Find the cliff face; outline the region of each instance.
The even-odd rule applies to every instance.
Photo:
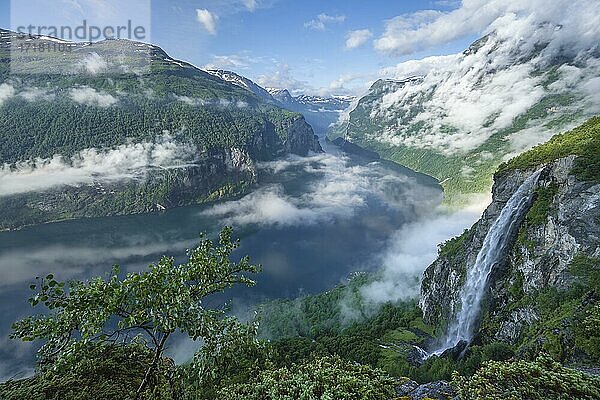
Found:
[[[311,127],[300,117],[287,125],[280,128],[281,136],[272,127],[254,136],[250,142],[244,147],[213,149],[199,155],[193,164],[168,169],[155,167],[150,168],[134,178],[123,179],[118,181],[96,181],[90,184],[66,185],[47,190],[0,197],[0,208],[3,212],[0,218],[0,230],[9,230],[35,224],[76,218],[134,214],[163,210],[174,207],[208,202],[232,197],[240,194],[256,183],[258,177],[255,162],[259,160],[271,159],[287,154],[307,155],[310,151],[321,152],[321,147]]]
[[[514,345],[522,350],[541,349],[558,352],[558,356],[565,358],[579,357],[586,348],[578,342],[577,325],[586,323],[588,317],[596,312],[599,296],[596,279],[600,270],[600,185],[597,180],[582,180],[576,173],[576,156],[566,156],[547,163],[540,176],[531,207],[518,223],[518,231],[510,239],[509,247],[490,275],[475,340],[486,342],[498,340]],[[443,327],[447,325],[460,307],[460,295],[467,269],[473,266],[487,232],[512,194],[538,168],[529,168],[522,170],[514,169],[497,174],[493,188],[493,201],[476,224],[461,236],[448,242],[440,248],[440,257],[424,272],[420,303],[426,322]]]
[[[600,54],[597,39],[585,45],[580,38],[590,34],[590,29],[580,36],[573,36],[564,25],[541,19],[535,30],[530,19],[514,29],[497,30],[476,41],[462,53],[424,60],[416,63],[404,63],[393,80],[378,80],[345,119],[330,131],[329,138],[341,137],[366,149],[377,152],[380,156],[436,178],[443,182],[448,204],[462,205],[464,194],[487,192],[492,184],[491,176],[503,159],[515,149],[507,143],[527,134],[527,128],[535,124],[538,137],[549,137],[600,113],[600,98],[589,100],[580,95],[579,82],[566,84],[570,78],[561,72],[578,65],[582,80],[597,80]],[[532,86],[527,96],[520,96],[516,90],[526,82]],[[479,111],[476,118],[465,118],[465,111],[472,108]],[[573,19],[570,23],[575,31],[586,25]],[[590,47],[580,53],[573,49]],[[523,76],[518,71],[529,71]],[[529,28],[518,33],[523,26]]]
[[[286,152],[305,156],[310,151],[317,153],[323,151],[319,142],[318,138],[314,133],[312,128],[303,118],[299,118],[292,123],[287,129],[288,134],[284,142],[284,145]]]

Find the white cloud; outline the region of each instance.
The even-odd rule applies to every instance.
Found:
[[[535,14],[537,21],[555,22],[559,20],[568,21],[571,16],[583,13],[587,15],[589,23],[593,23],[592,15],[598,15],[598,3],[594,0],[558,0],[550,2],[543,0],[464,0],[459,8],[448,12],[443,12],[436,10],[422,10],[414,13],[401,15],[390,20],[386,23],[386,31],[375,43],[376,48],[380,51],[397,55],[409,54],[457,39],[465,36],[484,33],[497,20],[508,15],[522,16]],[[535,25],[530,28],[535,29]]]
[[[105,108],[115,105],[118,101],[115,97],[107,93],[100,92],[92,88],[88,87],[83,87],[81,88],[73,88],[69,90],[69,95],[72,100],[80,104],[91,106],[96,106],[100,107]]]
[[[68,161],[58,155],[48,159],[39,159],[29,162],[21,162],[15,166],[5,165],[0,167],[0,196],[5,196],[44,190],[65,185],[75,186],[97,182],[111,182],[126,179],[131,179],[144,176],[148,168],[154,167],[165,168],[177,168],[194,162],[196,151],[194,146],[175,142],[169,134],[160,137],[154,142],[145,142],[134,144],[123,145],[107,150],[99,150],[92,148],[83,150]]]
[[[349,32],[346,37],[346,41],[345,45],[346,49],[354,49],[363,46],[366,42],[374,36],[371,31],[367,29],[363,29],[361,30],[357,30]]]
[[[6,288],[19,283],[31,281],[35,276],[44,276],[49,273],[56,273],[61,280],[77,278],[83,275],[91,276],[88,266],[100,269],[99,273],[104,273],[105,265],[112,265],[116,262],[124,262],[135,258],[135,262],[127,263],[127,271],[133,271],[145,267],[144,263],[138,264],[140,258],[147,258],[154,255],[174,254],[183,253],[197,244],[197,239],[171,241],[164,238],[151,238],[141,235],[122,241],[120,246],[110,247],[96,247],[56,244],[40,246],[35,248],[18,248],[0,253],[0,265],[5,266],[14,264],[17,259],[20,268],[2,268],[3,279],[0,283],[0,292]]]
[[[590,15],[600,14],[600,3],[582,0],[573,2],[579,6],[574,8],[559,0],[568,11],[537,1],[529,2],[529,7],[537,6],[536,12],[507,13],[496,18],[483,32],[489,32],[485,40],[478,42],[478,49],[454,55],[429,57],[421,60],[411,60],[381,71],[382,77],[400,80],[410,76],[422,76],[422,80],[404,84],[390,83],[390,89],[373,108],[370,116],[383,124],[384,128],[373,135],[373,139],[389,144],[433,149],[446,154],[454,154],[475,149],[497,132],[510,127],[515,120],[548,96],[575,96],[574,105],[555,106],[544,110],[548,115],[540,120],[534,120],[508,138],[512,154],[524,150],[600,112],[600,100],[594,81],[600,73],[600,61],[597,56],[597,47],[600,40],[600,26],[591,22]],[[556,72],[558,79],[550,85],[543,85],[549,76],[537,73],[558,62],[563,64]],[[572,124],[564,125],[545,123],[566,115],[579,115]],[[468,1],[463,5],[473,7],[476,1]],[[418,114],[412,110],[416,103],[420,108]],[[410,130],[416,125],[420,127],[416,130]],[[511,9],[519,9],[514,3]],[[481,8],[489,11],[486,5]]]
[[[256,0],[243,0],[243,3],[248,10],[252,12],[255,11],[258,5]]]
[[[212,99],[206,100],[201,98],[175,95],[175,98],[179,101],[183,102],[191,106],[196,107],[212,106],[215,107],[230,107],[245,108],[249,106],[247,102],[240,100],[234,101],[226,99]]]
[[[4,84],[0,84],[0,106],[9,99],[15,95],[15,90],[13,86],[8,84],[2,83]]]
[[[304,91],[308,88],[308,84],[306,82],[297,80],[291,71],[289,65],[284,63],[276,64],[276,70],[269,73],[263,74],[256,78],[256,82],[261,86],[267,88],[276,88],[287,89],[291,91]]]
[[[322,177],[300,195],[289,195],[281,185],[273,185],[261,188],[239,200],[223,203],[206,210],[203,214],[218,217],[233,225],[245,225],[250,224],[284,226],[309,225],[353,217],[359,209],[366,206],[369,197],[375,196],[388,205],[410,208],[418,214],[429,210],[441,201],[441,191],[418,184],[413,178],[394,174],[374,163],[365,166],[350,165],[348,157],[329,154],[320,154],[309,157],[301,157],[291,156],[283,160],[262,164],[258,167],[278,174],[301,169],[308,173]]]
[[[79,64],[84,70],[93,75],[106,71],[108,68],[108,64],[106,60],[101,56],[94,52],[87,55]]]
[[[326,30],[328,25],[334,23],[340,23],[345,21],[346,17],[345,15],[336,15],[334,16],[323,13],[318,15],[315,19],[308,21],[304,23],[304,27],[314,30],[322,31]]]
[[[188,96],[181,96],[175,95],[176,99],[187,104],[191,106],[198,107],[204,106],[208,104],[209,104],[209,102],[201,98],[192,98]]]
[[[19,93],[18,95],[27,101],[32,102],[40,100],[49,101],[55,99],[55,94],[43,89],[33,87],[31,88],[27,88]]]
[[[366,74],[342,74],[339,78],[331,82],[327,86],[315,89],[313,92],[319,96],[350,95],[364,94],[370,85],[365,80]]]
[[[438,244],[458,235],[475,223],[489,202],[488,198],[481,198],[471,206],[461,211],[449,214],[441,212],[434,213],[417,222],[404,226],[390,238],[388,249],[380,259],[383,266],[381,278],[376,281],[361,288],[361,294],[365,300],[373,305],[378,305],[390,301],[394,302],[418,297],[422,273],[437,257]]]
[[[202,69],[207,70],[215,70],[219,69],[230,70],[238,70],[247,69],[250,65],[255,63],[256,59],[246,54],[234,54],[232,55],[213,55],[211,61],[203,66]]]
[[[197,19],[208,33],[212,35],[216,35],[216,24],[218,20],[218,16],[217,16],[206,9],[196,9]]]

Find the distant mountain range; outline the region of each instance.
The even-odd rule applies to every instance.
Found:
[[[567,130],[600,113],[600,34],[590,29],[574,35],[576,28],[543,23],[536,26],[520,24],[521,32],[495,31],[476,41],[463,53],[408,62],[387,70],[387,75],[398,79],[383,79],[374,83],[367,94],[359,100],[347,119],[338,124],[329,134],[330,139],[340,137],[389,159],[435,177],[444,182],[448,202],[461,204],[470,198],[469,194],[488,192],[492,184],[492,175],[499,164],[539,143],[545,142],[553,135]]]
[[[245,89],[253,93],[266,102],[272,104],[303,114],[307,121],[319,136],[324,136],[327,132],[332,124],[337,122],[342,112],[348,109],[352,103],[356,98],[352,96],[331,96],[327,97],[306,95],[301,95],[293,96],[288,89],[270,88],[263,88],[247,78],[230,71],[220,70],[207,70],[207,72],[225,81]]]

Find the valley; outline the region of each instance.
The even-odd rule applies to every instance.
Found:
[[[64,1],[62,14],[48,8],[26,10],[12,3],[9,23],[0,15],[0,36],[0,400],[426,400],[555,399],[594,400],[600,398],[600,30],[594,18],[600,11],[596,0],[543,2],[528,0],[361,4],[251,0],[129,3]],[[135,41],[112,36],[81,41],[16,33],[15,21],[30,16],[43,20],[42,9],[62,24],[86,15],[85,24],[119,25],[124,14],[131,13],[128,27],[147,19],[149,36]]]

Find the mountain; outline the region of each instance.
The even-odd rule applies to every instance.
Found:
[[[325,135],[331,125],[337,122],[343,111],[347,110],[355,99],[353,96],[337,96],[325,97],[305,95],[294,96],[286,89],[267,88],[266,90],[285,108],[303,114],[307,120],[319,135]]]
[[[222,70],[207,70],[206,72],[218,77],[223,80],[247,90],[253,93],[261,99],[268,103],[276,104],[277,102],[271,95],[267,90],[247,78],[230,71]]]
[[[337,122],[342,112],[348,109],[355,99],[353,96],[334,96],[326,97],[306,95],[293,96],[287,89],[265,88],[258,85],[251,80],[234,72],[222,70],[207,70],[207,72],[227,82],[254,93],[259,98],[268,103],[302,114],[318,135],[325,136],[331,125]]]
[[[123,40],[108,40],[92,44],[66,42],[44,37],[22,37],[4,29],[0,33],[0,207],[3,211],[0,221],[0,230],[16,228],[25,225],[71,218],[136,213],[213,200],[238,193],[256,182],[255,161],[273,159],[289,153],[304,155],[310,151],[321,152],[318,140],[302,115],[282,109],[252,93],[182,61],[173,59],[158,46]]]
[[[473,343],[479,345],[494,342],[505,343],[523,357],[544,352],[567,364],[582,366],[597,366],[600,361],[600,333],[598,319],[600,308],[600,168],[600,117],[596,117],[576,129],[558,136],[502,165],[494,177],[493,200],[479,221],[461,236],[451,240],[440,247],[439,258],[425,271],[422,282],[420,306],[426,322],[452,333],[462,310],[475,310],[468,333]],[[490,268],[480,281],[480,301],[473,293],[471,280],[476,279],[484,258],[488,259]],[[488,239],[495,243],[506,241],[506,245],[493,252]],[[521,213],[512,212],[515,199],[523,208]],[[521,189],[528,184],[534,189],[529,196]],[[513,214],[510,220],[502,221],[508,210]],[[454,343],[469,337],[455,337]]]
[[[266,89],[271,95],[271,96],[281,103],[290,106],[298,107],[299,105],[294,98],[287,89],[268,88]]]
[[[555,134],[573,128],[600,112],[600,98],[597,94],[600,71],[600,27],[587,28],[585,24],[558,25],[547,22],[536,24],[516,16],[510,23],[511,29],[496,29],[475,42],[463,53],[406,62],[385,70],[386,79],[378,80],[350,113],[347,119],[334,127],[329,133],[330,140],[340,136],[355,144],[378,153],[383,157],[431,175],[444,182],[448,203],[460,204],[465,201],[465,194],[487,192],[492,184],[491,178],[498,165],[515,155],[547,140]]]

